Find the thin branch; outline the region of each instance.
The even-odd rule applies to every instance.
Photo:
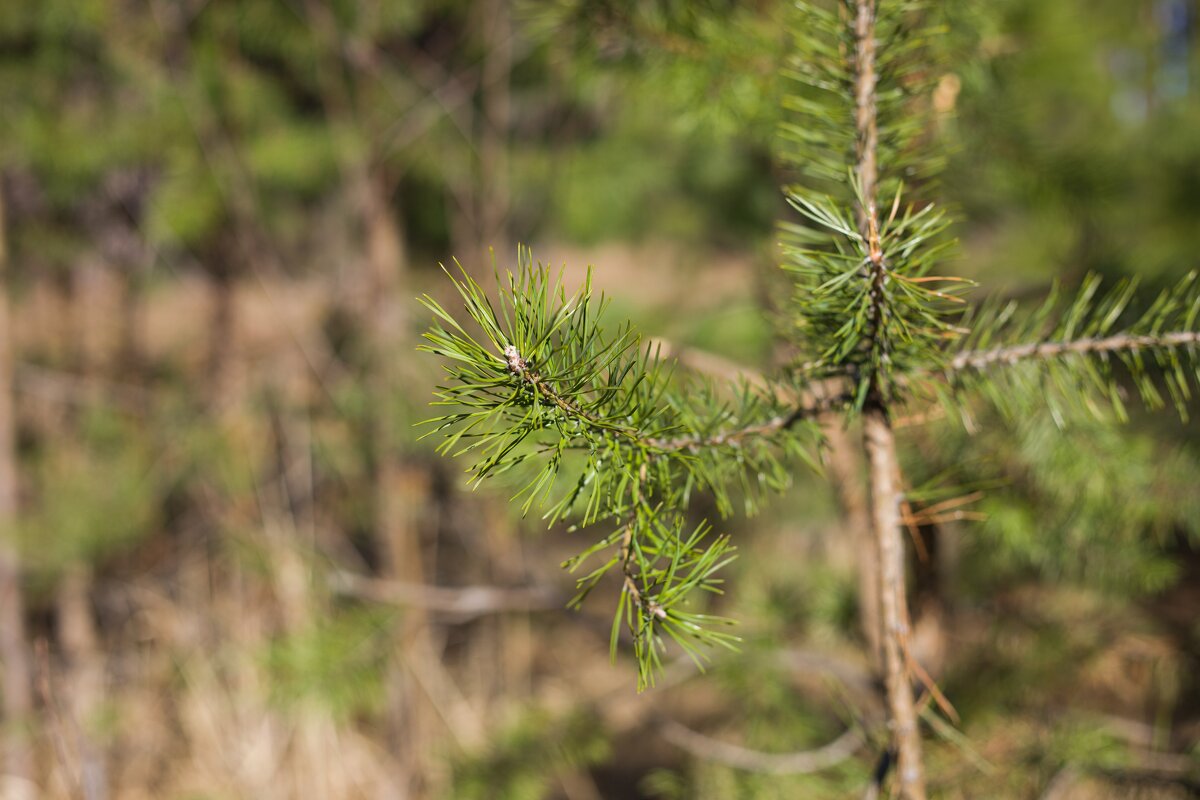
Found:
[[[336,593],[380,603],[415,607],[465,620],[493,614],[553,610],[559,610],[565,606],[566,600],[560,592],[549,586],[507,587],[479,586],[447,587],[371,578],[345,571],[336,571],[329,576],[329,584]]]
[[[691,451],[740,443],[746,440],[760,437],[765,438],[790,428],[801,421],[815,418],[852,400],[852,395],[845,393],[808,406],[798,406],[788,414],[775,416],[765,422],[738,428],[731,428],[708,436],[687,436],[675,438],[652,438],[644,440],[650,447],[666,452]]]
[[[1184,347],[1200,344],[1200,332],[1179,331],[1160,335],[1143,335],[1119,334],[1102,338],[1086,338],[1070,341],[1054,341],[1015,345],[975,351],[966,351],[957,355],[943,369],[948,372],[962,371],[970,369],[979,370],[998,365],[1012,365],[1023,360],[1045,360],[1072,354],[1101,354],[1138,351],[1143,349]]]
[[[757,437],[769,437],[794,425],[803,420],[815,418],[821,414],[839,407],[853,399],[849,392],[824,395],[825,385],[802,398],[800,404],[789,413],[775,416],[764,422],[724,430],[713,434],[675,437],[650,437],[633,427],[610,424],[589,413],[560,395],[533,369],[515,347],[510,345],[505,349],[504,358],[509,372],[521,378],[550,403],[566,413],[601,431],[622,436],[634,444],[650,450],[664,453],[691,451],[739,443]]]
[[[867,283],[869,328],[867,339],[872,359],[863,425],[863,440],[869,466],[872,525],[876,546],[889,726],[897,755],[897,780],[901,800],[924,800],[926,796],[920,734],[913,698],[907,642],[909,621],[905,588],[905,571],[900,509],[901,496],[895,439],[887,409],[884,388],[880,382],[880,370],[889,357],[885,322],[889,270],[883,254],[876,203],[878,187],[878,141],[876,47],[876,0],[856,0],[853,24],[857,162],[854,169],[860,201],[857,214],[858,232],[867,249],[864,279]]]
[[[639,618],[646,614],[657,619],[664,619],[668,616],[664,608],[651,598],[646,598],[637,584],[638,573],[634,559],[634,526],[638,507],[642,505],[641,484],[646,480],[647,474],[646,464],[641,464],[638,480],[633,486],[634,499],[633,514],[625,521],[619,553],[619,557],[623,578],[623,590],[628,594],[639,610]]]
[[[673,720],[668,720],[661,725],[660,732],[665,740],[701,759],[748,771],[777,775],[813,773],[836,765],[852,757],[865,742],[859,729],[851,728],[830,743],[815,749],[789,753],[770,753],[751,749],[718,740],[699,733]]]

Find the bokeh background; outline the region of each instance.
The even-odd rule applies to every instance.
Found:
[[[590,263],[617,319],[628,317],[699,370],[754,374],[778,359],[778,298],[787,297],[774,240],[787,173],[777,156],[782,64],[804,19],[776,0],[7,0],[0,4],[0,542],[0,661],[3,673],[3,796],[15,798],[857,798],[879,754],[869,746],[815,774],[771,775],[769,760],[731,769],[673,727],[681,723],[715,740],[779,754],[822,746],[854,723],[874,692],[859,629],[851,525],[860,508],[853,463],[830,464],[839,485],[797,464],[795,488],[759,517],[721,521],[740,548],[720,611],[741,620],[742,653],[718,657],[704,676],[682,662],[640,697],[626,652],[610,664],[607,633],[617,586],[602,586],[580,614],[563,610],[572,582],[557,566],[589,537],[519,518],[503,486],[467,490],[455,465],[418,438],[439,369],[415,348],[429,317],[414,297],[447,294],[438,264],[456,259],[480,280],[514,264],[518,241],[576,282]],[[989,419],[972,432],[950,419],[911,420],[902,437],[910,478],[957,511],[915,531],[914,586],[923,657],[962,716],[960,727],[929,730],[931,788],[945,798],[1186,798],[1200,793],[1200,442],[1195,425],[1144,412],[1119,429],[1078,421]],[[1151,294],[1200,264],[1200,6],[1187,0],[965,0],[940,9],[948,28],[929,130],[947,156],[938,194],[962,215],[952,272],[978,279],[988,292],[1036,299],[1056,280],[1137,277]]]

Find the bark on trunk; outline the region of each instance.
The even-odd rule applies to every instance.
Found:
[[[873,533],[877,548],[879,601],[889,724],[897,760],[897,781],[901,800],[926,800],[920,736],[908,667],[908,615],[905,591],[905,560],[901,525],[899,472],[893,433],[877,376],[873,374],[863,424],[864,446],[868,460]],[[857,214],[858,231],[869,248],[866,261],[871,305],[871,344],[873,360],[886,358],[885,319],[885,289],[888,280],[886,260],[877,240],[878,145],[876,41],[876,0],[856,0],[853,24],[857,155],[855,170],[862,199]]]
[[[19,557],[11,536],[11,529],[17,518],[18,484],[13,383],[13,356],[8,288],[6,224],[4,198],[0,188],[0,660],[3,664],[3,675],[0,679],[3,695],[5,764],[6,772],[18,780],[13,781],[10,796],[22,800],[33,797],[33,755],[26,726],[31,723],[33,704],[30,656],[25,630],[25,612],[20,580]]]
[[[900,492],[896,480],[898,474],[894,435],[885,410],[879,406],[867,410],[864,416],[864,445],[869,463],[872,522],[879,563],[879,588],[889,723],[897,757],[897,776],[900,800],[923,800],[926,796],[922,762],[920,733],[906,658],[906,640],[908,633],[908,615],[905,590],[905,565],[900,510]]]

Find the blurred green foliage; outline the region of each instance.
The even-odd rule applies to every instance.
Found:
[[[600,763],[611,755],[612,749],[601,724],[593,715],[581,711],[555,715],[537,709],[522,713],[480,752],[463,754],[454,765],[454,797],[470,800],[501,797],[513,800],[536,800],[547,796],[564,774]]]
[[[287,711],[324,710],[340,721],[357,717],[378,715],[383,708],[388,670],[388,650],[396,616],[395,612],[367,609],[349,611],[318,620],[312,627],[284,635],[271,642],[263,655],[271,689],[271,699]]]
[[[112,554],[130,550],[156,532],[161,522],[161,504],[167,487],[152,443],[137,435],[135,428],[119,417],[98,412],[85,420],[74,443],[40,451],[28,466],[33,501],[20,520],[17,536],[25,563],[39,582],[53,582],[66,568],[78,563],[101,563]]]
[[[129,4],[115,0],[0,2],[0,168],[7,197],[13,285],[19,289],[48,273],[62,277],[101,246],[93,208],[108,204],[113,175],[138,173],[146,189],[119,210],[153,251],[154,280],[168,283],[190,268],[258,270],[230,241],[261,241],[291,275],[338,272],[341,244],[321,241],[359,169],[385,176],[417,282],[461,248],[480,176],[478,67],[486,52],[470,1],[448,0],[360,3],[234,2]],[[1046,419],[987,420],[978,434],[936,420],[905,436],[916,494],[940,499],[980,487],[983,522],[955,524],[963,555],[950,589],[952,605],[983,633],[956,657],[945,683],[964,718],[963,732],[997,764],[990,776],[948,743],[935,749],[932,763],[971,796],[1036,796],[1064,763],[1102,771],[1128,762],[1131,754],[1086,713],[1038,721],[1077,691],[1080,705],[1105,705],[1077,687],[1077,675],[1125,633],[1167,636],[1158,604],[1188,603],[1200,517],[1195,429],[1164,434],[1153,420],[1137,415],[1123,430],[1072,419],[1064,436]],[[949,156],[940,191],[962,211],[960,267],[1006,296],[1040,295],[1053,278],[1140,276],[1152,288],[1170,285],[1199,262],[1200,92],[1196,16],[1187,32],[1165,28],[1151,1],[973,0],[945,6],[952,60],[935,80],[946,108],[928,135]],[[516,4],[511,122],[505,133],[511,236],[591,243],[666,239],[699,260],[735,251],[761,263],[776,260],[774,226],[783,209],[777,139],[790,3],[557,0]],[[243,560],[268,571],[260,542],[248,543],[263,486],[278,468],[264,431],[224,430],[195,397],[203,380],[167,357],[146,369],[158,400],[137,420],[111,413],[68,415],[59,432],[22,431],[23,514],[15,532],[33,585],[44,594],[75,561],[119,572],[121,558],[186,535],[229,536]],[[802,499],[739,531],[738,599],[715,610],[747,621],[747,661],[716,673],[731,714],[721,734],[770,751],[819,745],[838,733],[839,711],[798,692],[759,652],[797,642],[855,648],[853,577],[809,544],[836,521],[814,481]],[[328,710],[341,721],[379,715],[390,617],[337,604],[309,628],[272,634],[259,653],[278,707]],[[319,334],[354,375],[300,410],[313,424],[313,459],[325,527],[343,532],[371,566],[368,430],[364,333],[351,313]],[[552,795],[554,774],[612,762],[623,748],[590,716],[531,711],[495,734],[484,751],[453,755],[454,797],[532,798]],[[771,325],[749,290],[735,298],[713,297],[713,314],[672,307],[638,309],[638,297],[618,298],[614,315],[636,317],[644,329],[760,367],[771,357]],[[867,758],[818,776],[777,779],[681,759],[641,785],[647,795],[667,797],[840,797],[862,784]],[[1193,622],[1153,685],[1187,709],[1194,707],[1200,631]],[[393,423],[408,438],[409,409],[424,402],[421,388],[395,403]],[[1012,597],[1038,591],[1040,616]],[[787,535],[784,553],[763,542]],[[454,541],[465,562],[475,545]]]

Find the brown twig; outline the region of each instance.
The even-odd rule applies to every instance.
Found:
[[[898,760],[896,772],[901,800],[924,800],[926,796],[919,730],[910,679],[907,649],[908,615],[905,591],[903,541],[901,537],[901,492],[895,438],[888,413],[885,394],[876,376],[872,376],[863,423],[863,442],[868,457],[873,530],[879,562],[878,573],[889,725]],[[890,274],[880,244],[876,202],[878,178],[878,147],[876,47],[876,0],[856,0],[853,24],[854,51],[853,56],[857,162],[854,168],[861,200],[858,210],[858,231],[868,246],[865,279],[868,283],[870,327],[868,338],[874,359],[886,360],[885,313],[885,289]]]
[[[484,615],[559,609],[565,607],[566,597],[556,589],[544,586],[518,587],[471,586],[455,587],[438,586],[372,578],[345,571],[332,573],[329,579],[332,590],[346,596],[355,597],[379,603],[416,607],[462,620],[470,620]]]
[[[948,372],[961,371],[970,369],[981,370],[997,365],[1011,365],[1024,360],[1048,359],[1073,354],[1099,354],[1134,351],[1151,348],[1174,348],[1200,344],[1200,332],[1181,331],[1157,335],[1142,335],[1120,334],[1102,338],[1086,338],[1072,341],[1058,342],[1051,341],[1032,344],[1016,345],[976,351],[966,351],[955,356],[944,369]]]
[[[788,753],[772,753],[755,750],[718,740],[697,732],[673,720],[667,720],[659,728],[665,740],[701,759],[748,771],[777,775],[813,773],[836,765],[852,757],[865,742],[858,728],[850,728],[832,742],[814,749]]]
[[[613,433],[649,450],[664,453],[690,451],[741,443],[748,439],[767,437],[790,428],[802,420],[815,418],[823,413],[844,405],[852,396],[847,392],[825,395],[825,385],[799,400],[796,407],[789,413],[775,416],[764,422],[724,430],[713,434],[675,437],[649,437],[633,427],[612,424],[600,419],[567,400],[556,392],[513,346],[505,347],[503,360],[509,372],[521,378],[550,403],[566,413],[576,417],[599,429]]]
[[[633,559],[634,543],[634,525],[635,517],[631,515],[624,525],[619,557],[623,578],[623,589],[639,609],[639,613],[644,612],[658,619],[667,619],[667,612],[651,598],[646,598],[637,584],[638,573]],[[641,484],[647,478],[647,467],[644,462],[639,469],[638,480],[633,486],[633,506],[635,515],[642,503]]]

